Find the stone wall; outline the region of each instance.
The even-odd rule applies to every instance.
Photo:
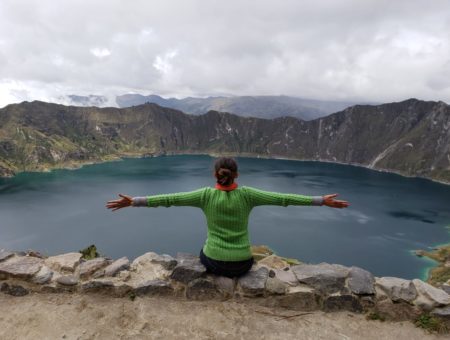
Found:
[[[56,256],[46,257],[36,252],[12,252],[0,249],[0,288],[2,292],[16,296],[23,296],[31,292],[60,293],[68,292],[106,294],[116,297],[155,296],[169,296],[194,300],[216,300],[239,299],[248,300],[269,307],[283,307],[288,309],[306,311],[321,310],[329,312],[343,310],[360,313],[375,313],[381,317],[396,320],[415,319],[424,312],[444,318],[450,318],[450,286],[446,285],[437,288],[418,279],[410,280],[391,277],[374,277],[369,271],[356,267],[347,267],[337,264],[304,264],[279,257],[274,254],[254,255],[257,261],[249,272],[242,277],[233,279],[208,274],[196,255],[180,253],[175,257],[148,252],[131,262],[125,257],[116,260],[100,257],[83,261],[81,253],[68,253]]]

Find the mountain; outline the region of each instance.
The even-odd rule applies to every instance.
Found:
[[[283,96],[248,96],[226,97],[218,97],[198,98],[190,97],[182,99],[170,98],[166,99],[156,95],[145,96],[137,94],[127,94],[116,97],[116,101],[119,107],[123,108],[148,103],[154,103],[162,106],[180,110],[187,113],[196,114],[203,114],[212,110],[222,112],[227,112],[246,117],[250,116],[254,117],[270,119],[285,116],[290,116],[305,120],[310,120],[331,114],[344,109],[356,103],[329,101],[324,101],[305,99],[295,97]]]
[[[10,176],[19,171],[32,171],[111,159],[129,155],[137,156],[160,154],[203,153],[287,158],[303,160],[317,160],[359,165],[375,169],[391,171],[410,176],[420,176],[450,183],[450,106],[442,102],[421,101],[414,98],[402,102],[377,105],[357,105],[323,118],[305,121],[290,117],[282,117],[269,120],[212,111],[202,115],[191,115],[154,104],[147,104],[122,109],[116,108],[74,107],[35,101],[9,105],[0,110],[0,175]]]

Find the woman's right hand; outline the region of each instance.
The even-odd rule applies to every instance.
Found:
[[[345,208],[349,206],[349,204],[347,201],[335,200],[334,198],[338,196],[338,194],[331,194],[329,195],[324,195],[323,198],[323,205],[334,208]]]
[[[125,195],[121,194],[117,194],[121,197],[121,199],[108,201],[106,205],[107,208],[112,210],[113,211],[123,208],[127,207],[132,206],[133,201],[132,197]]]

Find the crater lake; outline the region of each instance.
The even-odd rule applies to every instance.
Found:
[[[439,244],[449,243],[450,205],[450,186],[418,178],[408,178],[394,174],[374,171],[360,167],[329,163],[237,157],[239,168],[238,184],[271,191],[309,195],[339,194],[338,199],[349,201],[350,207],[346,209],[334,209],[323,206],[262,206],[254,208],[250,216],[249,227],[251,244],[266,244],[279,255],[310,263],[326,262],[361,267],[370,271],[377,276],[394,276],[406,278],[424,278],[428,269],[434,264],[431,260],[414,256],[413,249],[431,249]],[[214,158],[203,155],[178,155],[160,157],[133,159],[84,166],[76,170],[56,170],[45,173],[20,173],[15,178],[0,178],[0,248],[15,250],[33,249],[48,255],[80,250],[92,244],[96,245],[100,254],[114,258],[125,256],[131,259],[149,251],[175,256],[178,251],[198,254],[206,238],[206,221],[201,209],[190,207],[127,208],[112,212],[105,208],[106,201],[116,199],[118,193],[139,196],[188,191],[207,186],[214,187],[213,166]]]

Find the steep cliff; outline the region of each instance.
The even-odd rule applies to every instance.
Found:
[[[147,104],[123,109],[67,106],[34,101],[10,105],[0,110],[0,175],[9,176],[19,171],[36,170],[115,158],[126,155],[139,155],[169,153],[224,153],[238,155],[256,155],[264,157],[282,157],[305,160],[318,160],[361,165],[376,169],[393,171],[410,176],[420,176],[450,183],[450,106],[442,102],[427,102],[414,99],[375,106],[357,105],[326,117],[306,122],[289,116],[268,120],[211,111],[203,115],[195,116],[153,104]]]

